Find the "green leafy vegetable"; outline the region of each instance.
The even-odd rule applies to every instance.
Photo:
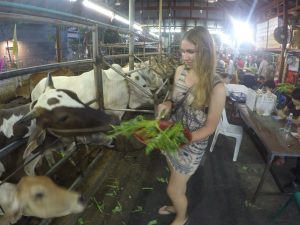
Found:
[[[111,134],[112,137],[115,137],[119,135],[123,135],[127,137],[134,135],[141,141],[143,141],[146,145],[145,151],[148,155],[152,150],[157,149],[170,153],[175,153],[179,147],[183,144],[188,143],[188,141],[184,134],[184,129],[181,123],[178,122],[162,128],[159,120],[145,120],[142,116],[138,116],[133,119],[123,122],[117,126],[113,126],[113,130]]]
[[[157,220],[152,220],[146,225],[153,225],[158,224]]]
[[[114,214],[122,212],[122,206],[119,201],[117,201],[117,205],[115,207],[112,211]]]

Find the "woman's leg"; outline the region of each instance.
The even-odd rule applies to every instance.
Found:
[[[188,203],[186,195],[187,183],[190,177],[190,175],[185,175],[181,174],[176,171],[170,166],[170,172],[171,172],[169,181],[167,189],[167,192],[172,202],[176,212],[176,216],[174,220],[171,225],[182,225],[186,222],[187,218],[187,209]]]

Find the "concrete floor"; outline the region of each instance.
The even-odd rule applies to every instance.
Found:
[[[280,193],[270,173],[268,173],[265,183],[254,206],[248,204],[253,195],[264,167],[264,161],[256,146],[248,134],[244,132],[243,138],[237,162],[232,161],[234,146],[235,142],[233,138],[229,138],[220,135],[213,152],[208,154],[204,165],[200,167],[191,179],[188,185],[189,211],[190,225],[286,225],[298,225],[300,220],[300,212],[293,202],[275,221],[269,220],[275,212],[290,196]],[[169,225],[175,215],[164,216],[158,215],[157,210],[161,206],[169,203],[166,191],[168,172],[164,157],[157,151],[147,156],[143,151],[144,146],[133,139],[125,140],[122,146],[126,148],[124,152],[111,152],[114,156],[105,170],[106,177],[99,186],[85,211],[81,214],[54,220],[54,224],[99,225]],[[288,170],[293,165],[294,161],[288,159],[286,165],[275,169],[283,183],[287,182],[294,178]],[[97,167],[95,173],[97,174]]]

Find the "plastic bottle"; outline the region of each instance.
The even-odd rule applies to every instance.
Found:
[[[285,133],[289,133],[291,129],[292,125],[293,112],[292,114],[291,112],[287,118],[285,125],[284,130]]]

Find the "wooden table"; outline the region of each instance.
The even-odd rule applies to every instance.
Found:
[[[275,156],[300,157],[300,143],[297,138],[293,137],[290,133],[286,134],[283,131],[284,121],[280,120],[276,120],[270,116],[261,116],[256,113],[251,111],[245,104],[236,104],[236,107],[240,115],[246,126],[252,128],[264,146],[267,151],[267,162],[260,180],[253,197],[251,201],[255,203],[257,196],[263,185],[266,175],[267,171],[270,170],[273,161]],[[274,179],[282,192],[283,190],[282,186],[279,185],[278,180]]]

